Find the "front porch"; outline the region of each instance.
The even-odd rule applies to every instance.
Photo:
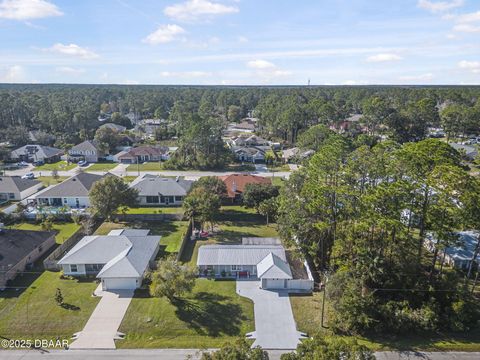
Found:
[[[212,266],[209,265],[205,266],[199,266],[199,277],[215,278],[236,279],[258,279],[256,272],[256,266],[252,266],[248,265],[247,266],[229,265],[222,265]]]

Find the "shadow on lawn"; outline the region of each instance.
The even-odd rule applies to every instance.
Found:
[[[203,335],[214,336],[218,336],[222,334],[230,336],[236,336],[240,335],[240,324],[245,318],[242,312],[241,306],[227,301],[228,297],[216,294],[205,292],[201,292],[196,294],[193,299],[176,299],[173,304],[176,308],[175,313],[179,319],[191,325],[196,332]]]
[[[61,307],[67,310],[78,311],[80,310],[80,307],[77,306],[72,304],[67,303],[63,303],[62,305],[61,303]]]
[[[233,219],[235,219],[235,223],[242,222],[263,222],[265,221],[264,217],[258,214],[254,213],[242,212],[243,211],[225,209],[221,211],[221,212],[218,216],[218,220],[228,222],[232,220]]]

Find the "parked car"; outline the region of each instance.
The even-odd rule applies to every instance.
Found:
[[[33,162],[33,165],[36,166],[40,166],[45,164],[45,162],[41,160],[39,161],[37,161]]]
[[[28,162],[22,161],[16,164],[20,167],[26,167],[30,164],[26,163]]]
[[[30,172],[25,174],[20,178],[25,179],[35,179],[35,177],[34,173]]]
[[[83,160],[80,161],[76,164],[81,167],[84,167],[88,165],[88,162]]]

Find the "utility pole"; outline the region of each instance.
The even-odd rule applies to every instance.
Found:
[[[328,328],[328,327],[324,325],[324,310],[325,306],[326,290],[326,285],[328,281],[328,279],[324,274],[323,292],[322,308],[321,313],[321,327],[324,328]]]

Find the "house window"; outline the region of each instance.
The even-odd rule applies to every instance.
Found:
[[[146,202],[149,204],[154,204],[159,203],[159,197],[157,196],[146,196]]]
[[[101,264],[86,264],[85,266],[85,270],[88,272],[99,272],[102,268],[105,265]]]
[[[70,267],[70,272],[71,272],[73,273],[78,271],[77,266],[76,264],[71,264]]]
[[[231,265],[231,271],[240,271],[242,270],[242,266],[240,265]]]
[[[175,201],[178,202],[182,201],[183,197],[182,199],[182,196],[175,196]]]
[[[67,198],[64,198],[63,200],[66,205],[68,200],[67,199]]]
[[[15,198],[15,194],[13,193],[9,193],[9,199],[14,199]]]

